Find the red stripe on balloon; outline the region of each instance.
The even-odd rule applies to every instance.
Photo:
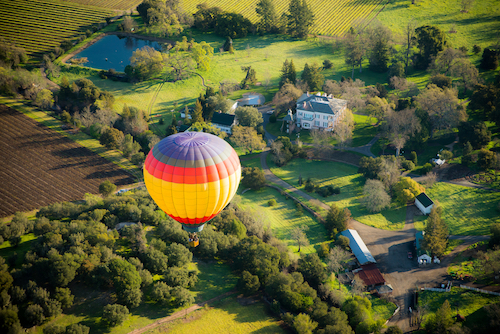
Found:
[[[145,167],[148,172],[156,178],[162,179],[167,182],[193,184],[201,183],[214,182],[226,178],[230,175],[234,174],[236,170],[234,167],[240,165],[237,163],[239,159],[236,152],[233,150],[228,158],[218,164],[204,167],[192,168],[187,168],[172,166],[161,162],[155,158],[152,154],[148,156],[145,163]]]
[[[187,225],[194,225],[201,224],[205,223],[214,217],[215,217],[218,212],[215,214],[211,214],[213,215],[208,216],[193,218],[183,218],[172,215],[167,213],[170,217],[182,224]]]

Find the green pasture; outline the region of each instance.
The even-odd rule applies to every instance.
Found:
[[[260,157],[252,157],[254,158],[246,159],[241,159],[240,157],[240,162],[243,168],[244,167],[257,167],[261,169],[262,167],[260,160]]]
[[[238,333],[242,334],[249,333],[283,333],[287,332],[280,327],[280,322],[267,312],[266,305],[262,302],[258,302],[245,305],[237,297],[231,297],[214,303],[214,307],[204,308],[193,313],[187,316],[185,320],[180,320],[160,327],[149,332],[153,334],[167,332],[172,334],[181,333],[198,333],[202,331],[206,333]]]
[[[268,164],[274,174],[298,189],[305,191],[303,186],[298,186],[298,179],[301,175],[304,182],[309,177],[322,186],[331,185],[335,187],[340,187],[341,193],[338,195],[333,195],[325,198],[315,193],[308,193],[312,196],[328,205],[335,204],[341,208],[348,208],[351,212],[353,218],[367,225],[390,230],[395,230],[402,229],[405,223],[406,207],[393,207],[388,210],[373,214],[367,211],[361,204],[359,200],[363,195],[363,187],[366,179],[361,175],[357,173],[357,168],[350,165],[337,162],[299,159],[293,159],[287,165],[277,168],[269,158]]]
[[[419,305],[426,305],[428,308],[428,313],[426,317],[428,317],[436,312],[441,307],[445,300],[449,301],[453,314],[456,314],[458,308],[458,313],[466,317],[465,324],[479,324],[487,320],[485,312],[482,308],[486,305],[500,302],[500,297],[476,292],[456,287],[452,287],[450,292],[445,292],[419,291]]]
[[[30,250],[31,250],[32,242],[38,238],[32,233],[21,236],[21,240],[20,244],[16,247],[12,247],[9,241],[4,241],[0,246],[0,256],[6,260],[13,255],[17,256],[16,261],[16,267],[20,267],[24,261],[25,254]]]
[[[443,213],[442,217],[447,224],[449,229],[449,233],[453,235],[485,235],[489,234],[489,226],[499,218],[497,208],[500,198],[500,193],[441,182],[437,182],[434,186],[426,191],[430,198],[439,202],[443,209]]]
[[[466,46],[470,51],[475,43],[479,45],[483,48],[489,46],[498,39],[497,32],[500,27],[500,7],[497,0],[491,0],[475,1],[471,10],[467,13],[461,13],[460,9],[461,0],[435,0],[417,1],[413,6],[411,1],[401,0],[395,0],[389,2],[383,11],[378,15],[377,19],[387,26],[397,34],[403,35],[406,24],[413,18],[417,21],[418,26],[425,25],[436,25],[445,32],[450,45],[456,48]],[[454,30],[457,32],[449,32]]]
[[[310,228],[305,232],[310,243],[309,247],[301,247],[301,254],[307,254],[316,252],[316,247],[327,240],[327,232],[323,225],[319,223],[308,213],[304,210],[302,216],[297,216],[296,211],[296,205],[292,199],[287,199],[276,190],[267,187],[257,191],[250,190],[241,195],[241,204],[245,207],[262,214],[276,237],[285,243],[289,249],[296,253],[299,249],[295,241],[291,239],[292,228],[306,226]],[[272,199],[277,200],[277,205],[270,207],[267,202]]]

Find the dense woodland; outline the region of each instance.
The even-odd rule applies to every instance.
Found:
[[[203,260],[223,260],[240,277],[238,288],[247,295],[264,294],[274,313],[299,333],[379,333],[384,324],[373,317],[370,301],[361,294],[363,287],[353,287],[353,296],[347,296],[325,284],[329,273],[342,271],[351,258],[345,238],[335,236],[345,229],[350,216],[349,209],[332,206],[325,218],[325,225],[334,244],[322,246],[318,252],[292,260],[285,245],[274,237],[269,227],[234,201],[200,233],[201,245],[195,249],[187,247],[187,233],[175,222],[162,213],[143,189],[123,195],[111,195],[113,188],[104,185],[100,196],[88,194],[82,203],[57,203],[40,209],[34,221],[19,213],[0,229],[0,242],[9,241],[14,250],[8,258],[0,258],[0,330],[7,333],[20,333],[23,329],[44,324],[73,305],[75,289],[84,286],[109,294],[112,302],[104,308],[100,325],[114,327],[126,319],[131,310],[147,300],[166,308],[182,307],[195,302],[188,289],[197,283],[197,272],[188,269],[193,257]],[[319,91],[347,100],[349,108],[344,121],[331,133],[311,130],[312,146],[282,136],[270,144],[274,161],[279,167],[296,157],[304,158],[312,151],[316,156],[327,155],[350,144],[354,127],[352,112],[376,117],[383,145],[380,158],[361,158],[359,173],[366,179],[362,204],[371,212],[379,212],[394,202],[403,204],[413,199],[424,187],[409,179],[400,177],[402,170],[415,170],[419,153],[437,136],[458,135],[461,154],[458,162],[474,171],[500,170],[498,146],[491,129],[496,129],[500,120],[500,76],[485,82],[479,73],[497,70],[500,47],[497,43],[483,50],[476,44],[471,51],[464,47],[448,45],[445,33],[439,27],[408,22],[403,44],[397,44],[391,30],[375,22],[362,31],[350,30],[344,39],[332,41],[332,49],[340,51],[352,72],[351,77],[325,81],[323,73],[333,66],[328,59],[321,64],[308,64],[297,70],[292,59],[283,62],[278,92],[272,101],[276,112],[269,118],[272,124],[290,109],[295,112],[296,101],[304,92]],[[210,123],[214,112],[229,112],[231,105],[226,97],[231,92],[252,87],[256,82],[256,72],[250,66],[241,68],[241,83],[225,82],[217,91],[210,87],[190,106],[183,106],[190,115],[181,122],[173,119],[165,134],[150,130],[149,113],[134,106],[125,106],[119,115],[113,110],[114,96],[85,78],[70,82],[63,74],[72,68],[55,60],[74,45],[67,40],[40,61],[48,78],[62,76],[60,91],[49,91],[40,71],[29,62],[24,50],[0,41],[0,94],[24,98],[40,109],[47,110],[69,126],[81,129],[111,149],[118,149],[139,167],[148,151],[164,136],[176,133],[180,124],[226,137]],[[182,32],[191,27],[212,32],[226,39],[216,52],[234,52],[233,40],[252,34],[285,34],[293,38],[306,38],[314,17],[306,1],[291,0],[288,12],[279,17],[271,0],[261,0],[255,8],[261,20],[255,25],[241,15],[201,4],[194,15],[183,13],[177,1],[146,0],[136,8],[146,28],[179,40],[160,52],[148,47],[136,50],[124,74],[112,70],[100,72],[101,78],[138,82],[165,75],[169,81],[185,80],[195,71],[202,73],[210,68],[215,49],[207,43],[190,40]],[[240,122],[228,141],[250,153],[265,146],[262,115],[253,107],[238,107],[235,112]],[[433,255],[442,255],[448,242],[448,232],[437,206],[428,219],[424,244]],[[491,279],[499,269],[500,226],[492,223],[490,247],[481,254],[476,276]],[[428,333],[467,333],[468,329],[450,322],[442,323],[437,315],[424,325]],[[260,168],[244,169],[242,185],[258,190],[266,184]],[[360,79],[354,79],[355,71],[369,71],[387,74],[385,82],[367,86]],[[427,70],[431,81],[423,90],[405,76],[412,70]],[[88,326],[76,324],[67,327],[45,326],[44,333],[88,333]],[[317,192],[326,197],[339,193],[341,189],[317,187],[311,179],[303,180],[307,191]],[[30,250],[20,255],[16,251],[24,236],[31,233],[36,237]],[[129,32],[139,23],[132,17],[126,17],[116,29]],[[490,324],[481,329],[485,333],[494,331],[498,308],[490,307]],[[293,235],[299,246],[307,243],[303,230],[298,229]],[[479,69],[470,61],[469,51],[482,55]],[[431,181],[433,164],[429,162],[420,169],[421,174],[429,173]],[[441,151],[443,159],[453,159],[453,152]],[[440,314],[449,315],[449,305],[444,305]],[[114,228],[122,222],[132,223],[118,230]],[[329,142],[334,136],[339,146],[334,148]],[[361,67],[366,58],[369,62],[368,68]]]

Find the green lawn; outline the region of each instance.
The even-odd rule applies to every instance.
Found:
[[[489,0],[475,1],[473,6],[469,13],[460,13],[460,0],[436,0],[416,1],[416,5],[412,5],[411,1],[401,0],[395,0],[388,3],[385,8],[377,17],[383,24],[387,26],[397,34],[403,34],[405,25],[413,18],[417,21],[418,26],[425,25],[436,25],[445,32],[448,41],[450,45],[456,48],[466,46],[470,51],[475,43],[479,45],[483,48],[490,46],[497,38],[496,33],[500,26],[500,7],[497,0]],[[454,27],[457,33],[448,33]]]
[[[385,229],[394,230],[401,229],[404,227],[406,212],[406,207],[393,208],[374,214],[370,213],[361,205],[360,200],[362,196],[363,188],[365,180],[362,175],[357,173],[357,168],[343,163],[300,159],[294,159],[285,166],[277,168],[269,158],[268,163],[273,173],[285,181],[297,188],[305,191],[303,186],[298,186],[298,179],[301,175],[304,181],[309,177],[318,182],[319,186],[332,185],[335,187],[340,187],[341,191],[340,195],[335,195],[325,198],[314,193],[309,194],[328,205],[335,204],[342,208],[346,207],[351,211],[353,218],[367,225]]]
[[[500,200],[500,193],[466,187],[442,182],[437,182],[434,186],[426,191],[430,198],[439,202],[443,208],[443,218],[448,225],[450,234],[455,235],[484,235],[489,234],[489,227],[491,223],[495,222],[498,217],[497,207]]]
[[[316,247],[327,240],[327,232],[323,225],[314,220],[310,214],[305,211],[302,216],[297,216],[295,203],[291,199],[287,199],[276,190],[267,187],[257,191],[248,191],[241,195],[242,201],[242,205],[264,215],[275,236],[287,244],[290,250],[294,252],[299,251],[295,241],[291,239],[291,235],[292,229],[298,226],[306,226],[309,228],[306,233],[311,246],[301,248],[301,254],[316,253]],[[267,204],[270,199],[276,199],[278,205],[271,207]]]
[[[465,324],[479,324],[486,319],[484,319],[485,314],[482,308],[488,304],[500,302],[500,297],[476,292],[455,287],[452,287],[451,291],[446,293],[441,292],[423,291],[419,292],[419,305],[427,305],[429,309],[428,316],[435,313],[437,309],[441,307],[445,300],[448,300],[455,315],[457,306],[460,314],[466,317],[466,321]]]
[[[0,256],[7,260],[11,255],[17,254],[16,267],[20,267],[24,262],[24,258],[26,253],[31,249],[33,240],[35,240],[38,238],[32,233],[21,236],[21,240],[20,244],[16,247],[12,247],[9,241],[4,241],[0,246]]]
[[[148,333],[163,333],[167,332],[172,334],[181,333],[198,333],[202,331],[205,333],[239,333],[243,334],[248,333],[287,333],[280,326],[280,322],[268,314],[265,303],[259,302],[248,305],[241,305],[236,297],[231,297],[218,302],[212,307],[199,310],[189,315],[185,321],[178,321],[158,328]]]

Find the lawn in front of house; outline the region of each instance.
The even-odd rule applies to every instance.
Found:
[[[325,227],[314,219],[309,213],[304,210],[302,215],[298,215],[295,202],[291,199],[286,199],[279,191],[266,187],[258,191],[250,190],[241,195],[241,204],[248,209],[253,210],[256,215],[261,215],[263,219],[270,227],[274,235],[286,244],[290,250],[296,253],[298,249],[296,242],[291,236],[292,230],[296,227],[300,227],[307,226],[308,230],[305,231],[310,244],[308,247],[301,247],[301,254],[307,254],[316,252],[316,247],[320,244],[328,240]],[[268,203],[270,199],[275,199],[278,204],[274,206],[269,206]]]
[[[443,209],[442,217],[447,224],[449,229],[449,233],[453,235],[487,235],[491,224],[497,221],[498,217],[497,207],[500,200],[500,193],[457,185],[443,182],[436,182],[434,186],[426,190],[427,195],[434,201],[438,201]]]
[[[404,228],[406,213],[406,206],[400,207],[394,206],[388,210],[384,210],[379,213],[371,213],[361,205],[360,199],[363,195],[363,187],[366,179],[361,175],[357,173],[357,168],[353,166],[338,162],[298,159],[293,159],[284,166],[278,167],[273,163],[269,156],[267,161],[269,166],[274,174],[298,189],[305,191],[304,186],[299,186],[298,181],[300,175],[304,182],[309,178],[317,182],[319,186],[324,186],[331,185],[334,187],[340,187],[341,193],[337,195],[333,195],[325,198],[315,193],[308,193],[312,196],[328,205],[335,204],[341,208],[348,208],[351,212],[353,218],[367,225],[390,230],[396,230]]]

